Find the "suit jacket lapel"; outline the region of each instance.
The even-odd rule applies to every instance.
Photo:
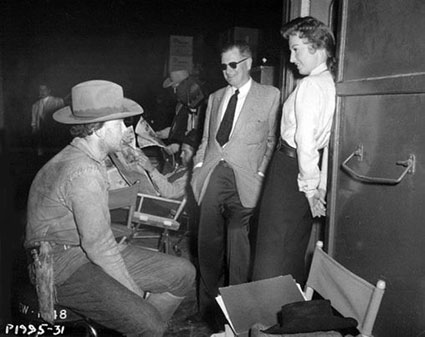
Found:
[[[257,86],[256,82],[253,81],[250,89],[245,100],[234,128],[233,133],[237,133],[243,128],[253,111],[255,111],[255,108],[259,101],[258,95]]]
[[[224,104],[223,100],[227,87],[221,92],[219,92],[215,98],[214,107],[215,111],[212,111],[212,116],[211,125],[214,125],[214,135],[216,134],[220,125],[221,120],[220,119],[220,114],[223,109],[223,104]]]

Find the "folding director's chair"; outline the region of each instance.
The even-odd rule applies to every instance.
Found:
[[[108,173],[110,180],[114,180],[116,183],[111,183],[112,193],[114,188],[119,189],[127,188],[137,182],[139,191],[135,200],[135,207],[131,208],[129,216],[131,216],[127,222],[127,228],[132,230],[131,240],[138,239],[158,239],[157,248],[147,247],[146,248],[169,253],[171,244],[169,235],[169,231],[177,231],[180,227],[179,219],[183,211],[186,204],[186,198],[180,199],[172,199],[161,197],[146,172],[142,171],[135,174],[127,170],[118,154],[112,154],[110,157],[112,166],[108,167]],[[158,233],[146,232],[147,227],[152,227],[157,229]],[[177,254],[178,247],[176,245],[175,249]]]

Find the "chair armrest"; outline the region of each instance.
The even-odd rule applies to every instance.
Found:
[[[143,193],[138,193],[137,197],[141,199],[140,200],[137,205],[136,212],[141,213],[147,213],[142,211],[143,200],[153,200],[162,201],[166,203],[170,203],[175,205],[179,205],[174,216],[173,217],[174,220],[177,220],[181,214],[182,213],[187,201],[187,198],[185,197],[181,200],[175,199],[171,199],[163,197],[145,194]]]
[[[135,211],[137,212],[134,212],[132,222],[146,225],[154,227],[159,228],[167,229],[177,231],[181,224],[174,219],[161,217],[150,214],[139,212]]]
[[[176,204],[180,204],[182,201],[183,200],[171,199],[163,197],[146,194],[142,193],[138,193],[138,197],[142,197],[148,199],[152,199],[157,200],[174,203]]]

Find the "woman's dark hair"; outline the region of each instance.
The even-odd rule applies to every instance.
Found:
[[[325,49],[328,57],[327,61],[327,65],[331,73],[335,76],[336,70],[335,45],[335,38],[330,28],[322,22],[311,16],[299,17],[283,25],[280,32],[285,39],[287,39],[291,36],[299,34],[299,38],[304,38],[316,49]]]
[[[97,123],[80,124],[76,124],[71,126],[70,130],[71,136],[76,137],[83,138],[92,134],[97,130],[101,128],[104,124],[104,122],[95,122]]]

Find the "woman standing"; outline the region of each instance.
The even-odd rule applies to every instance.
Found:
[[[335,64],[334,51],[335,42],[331,29],[313,17],[296,18],[281,28],[281,33],[288,41],[291,54],[290,60],[305,77],[300,80],[296,88],[286,101],[283,107],[280,133],[281,138],[271,161],[260,206],[256,251],[253,274],[253,281],[281,275],[292,274],[298,283],[304,284],[306,277],[304,258],[310,236],[313,218],[326,215],[325,199],[327,174],[327,151],[335,107],[335,86],[332,72]]]

